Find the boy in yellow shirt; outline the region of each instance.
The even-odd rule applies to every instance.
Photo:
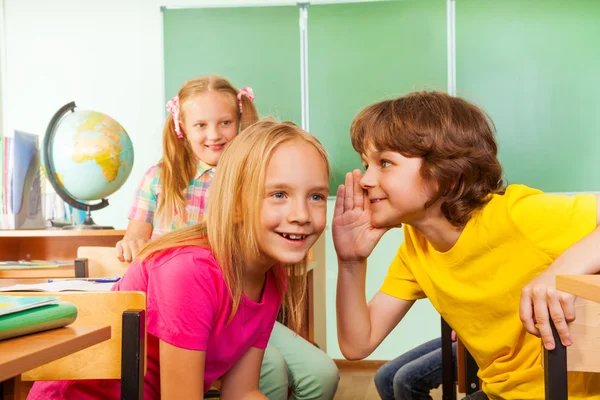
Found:
[[[419,92],[366,107],[353,121],[351,135],[353,146],[361,155],[366,171],[364,175],[358,170],[347,174],[345,184],[338,188],[333,225],[333,236],[339,264],[337,295],[338,336],[342,352],[347,359],[360,359],[369,355],[401,320],[416,300],[426,297],[458,334],[479,365],[483,391],[473,398],[536,400],[544,399],[540,338],[528,333],[542,334],[547,348],[553,348],[548,333],[548,304],[565,345],[570,345],[565,319],[573,319],[572,300],[554,291],[552,282],[556,273],[587,273],[600,270],[600,257],[596,254],[600,244],[598,196],[586,194],[572,196],[547,194],[522,185],[504,186],[492,124],[480,109],[464,100],[437,92]],[[404,223],[404,238],[381,289],[368,304],[365,297],[366,260],[384,233]],[[572,372],[569,376],[569,399],[600,399],[600,377],[589,374]],[[539,332],[531,321],[538,317]],[[523,324],[518,316],[521,302]]]

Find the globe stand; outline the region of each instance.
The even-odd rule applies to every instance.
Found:
[[[53,166],[53,160],[51,152],[52,144],[58,123],[62,119],[64,115],[70,112],[74,112],[76,106],[74,102],[70,102],[58,110],[52,118],[47,128],[43,143],[44,157],[44,165],[46,169],[48,179],[56,192],[66,203],[75,208],[81,210],[86,211],[86,217],[83,223],[78,225],[70,225],[62,227],[62,229],[69,230],[86,230],[109,229],[114,229],[113,227],[96,225],[91,217],[91,211],[99,210],[108,206],[109,204],[108,200],[102,199],[99,203],[93,204],[89,204],[81,202],[74,198],[66,192],[56,178],[56,172]]]
[[[62,227],[62,229],[69,230],[95,230],[110,229],[114,229],[114,227],[108,226],[104,226],[96,225],[91,216],[91,209],[89,206],[86,211],[86,217],[82,224],[76,225],[69,225]]]

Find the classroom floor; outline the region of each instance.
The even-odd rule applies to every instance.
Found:
[[[337,392],[333,400],[377,400],[379,397],[375,387],[373,379],[375,374],[375,370],[359,371],[352,370],[346,371],[341,370],[340,373],[340,380]],[[430,394],[433,400],[441,400],[442,396],[441,387],[431,392]],[[463,397],[459,394],[456,398],[460,399]]]

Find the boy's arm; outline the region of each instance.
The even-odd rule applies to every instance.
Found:
[[[549,268],[533,280],[522,289],[520,308],[520,316],[526,330],[530,333],[542,338],[544,346],[549,350],[554,349],[554,341],[550,325],[550,317],[554,323],[564,346],[569,346],[572,342],[567,323],[575,320],[574,297],[565,293],[556,290],[556,275],[594,274],[600,272],[600,195],[597,195],[596,229],[564,252],[551,264]]]
[[[337,291],[337,315],[338,339],[341,351],[345,358],[352,360],[363,359],[372,353],[392,330],[402,319],[415,302],[399,299],[381,292],[377,293],[367,305],[365,292],[366,272],[366,261],[345,262],[338,260],[339,265]]]
[[[265,351],[252,346],[235,364],[223,377],[222,384],[220,391],[220,398],[223,400],[267,400],[268,398],[260,392],[259,387],[260,371],[264,353]]]
[[[180,348],[160,340],[159,344],[160,358],[160,374],[161,398],[168,399],[197,399],[199,400],[204,398],[204,382],[205,352]]]

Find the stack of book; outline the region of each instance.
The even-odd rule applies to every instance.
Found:
[[[68,302],[60,301],[57,296],[24,296],[0,295],[0,340],[61,327],[71,324],[76,320],[77,314],[77,308]]]
[[[43,178],[40,165],[40,154],[37,134],[36,135],[15,130],[13,138],[0,136],[0,181],[2,189],[0,193],[0,229],[41,229],[45,227],[41,204],[42,196],[42,184]]]

